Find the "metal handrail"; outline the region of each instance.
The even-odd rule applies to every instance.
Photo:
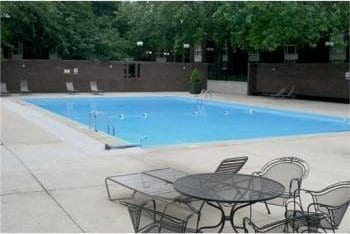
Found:
[[[203,105],[203,103],[207,98],[209,96],[211,101],[212,97],[212,95],[210,91],[205,89],[203,89],[199,95],[197,99],[197,109],[200,109],[200,105]]]
[[[96,123],[97,116],[100,115],[102,116],[107,125],[107,133],[110,134],[110,131],[114,137],[115,135],[115,127],[114,125],[106,114],[102,111],[96,110],[92,110],[89,114],[90,119],[89,123],[89,127],[91,131],[92,129],[97,132]]]

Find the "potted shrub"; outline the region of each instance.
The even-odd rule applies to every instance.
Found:
[[[191,91],[189,91],[193,94],[200,94],[201,90],[202,90],[202,86],[200,74],[199,70],[196,68],[194,68],[191,74],[191,78],[190,76],[191,82]]]

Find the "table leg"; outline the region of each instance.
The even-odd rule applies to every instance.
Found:
[[[219,223],[215,225],[211,226],[207,226],[199,228],[198,231],[200,232],[204,229],[216,228],[220,226],[221,224],[221,226],[218,232],[221,232],[223,229],[225,222],[225,214],[223,209],[221,205],[218,203],[215,204],[208,201],[206,203],[211,206],[217,209],[221,212],[221,218]]]

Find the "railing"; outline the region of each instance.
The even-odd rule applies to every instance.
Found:
[[[212,97],[212,93],[208,90],[203,89],[199,95],[197,99],[197,109],[200,110],[200,109],[203,105],[204,101],[209,97],[211,101]]]
[[[107,133],[112,135],[115,136],[115,127],[114,125],[109,118],[103,111],[94,110],[90,112],[89,117],[90,117],[89,126],[90,130],[93,130],[97,132],[96,124],[97,116],[99,116],[99,115],[103,117],[103,119],[107,125]]]

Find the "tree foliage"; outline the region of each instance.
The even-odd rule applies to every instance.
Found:
[[[279,47],[288,44],[295,44],[299,46],[308,46],[316,44],[323,38],[327,38],[340,45],[345,43],[348,36],[350,11],[348,2],[154,2],[1,2],[1,47],[15,46],[16,42],[21,41],[30,46],[33,54],[37,54],[44,50],[58,53],[63,59],[83,59],[116,60],[132,57],[136,52],[136,41],[143,41],[145,49],[160,52],[174,50],[181,53],[183,49],[183,44],[205,43],[211,41],[219,48],[227,44],[245,50],[257,49],[262,50],[274,50]]]

